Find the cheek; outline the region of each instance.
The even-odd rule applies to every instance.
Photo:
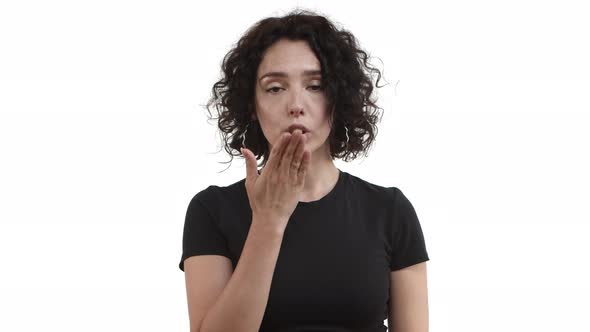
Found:
[[[276,110],[280,108],[281,106],[278,100],[279,99],[273,99],[266,97],[260,97],[257,102],[257,112],[262,115],[262,116],[267,118],[271,118],[273,114],[276,114]]]
[[[264,91],[261,90],[256,92],[257,96],[258,104],[262,107],[272,107],[272,105],[275,105],[280,103],[282,99],[280,96],[276,95],[272,95]]]

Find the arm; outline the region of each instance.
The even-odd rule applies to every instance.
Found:
[[[268,300],[271,283],[282,241],[283,233],[278,230],[266,229],[256,225],[270,224],[266,222],[258,223],[254,217],[239,260],[235,270],[223,291],[213,306],[207,313],[203,321],[200,332],[223,332],[227,331],[244,332],[255,332],[259,331]]]
[[[426,262],[422,262],[396,271],[392,271],[390,275],[390,280],[391,284],[390,291],[390,304],[388,322],[388,328],[390,332],[428,332],[429,326],[428,298],[427,283],[427,275]]]

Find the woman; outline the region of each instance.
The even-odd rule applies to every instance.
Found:
[[[246,178],[225,187],[212,185],[196,194],[189,204],[184,225],[183,252],[179,266],[185,273],[191,331],[386,331],[385,318],[392,331],[423,332],[428,330],[428,307],[425,263],[429,260],[421,227],[411,203],[398,188],[377,186],[336,168],[333,161],[337,157],[346,160],[368,150],[375,137],[378,116],[370,111],[379,109],[370,98],[374,85],[365,70],[381,73],[367,65],[367,54],[359,49],[353,35],[344,30],[338,30],[326,18],[307,11],[295,11],[283,17],[263,19],[250,29],[224,59],[223,67],[224,77],[213,86],[213,97],[207,106],[215,105],[220,114],[219,127],[224,135],[226,150],[231,154],[240,150],[246,160]],[[262,170],[257,170],[257,161],[262,158]]]

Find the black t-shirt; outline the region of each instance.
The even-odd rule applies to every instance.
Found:
[[[299,202],[291,217],[285,230],[270,289],[269,297],[260,330],[264,332],[277,331],[387,331],[384,322],[389,314],[390,272],[429,260],[421,227],[412,204],[398,188],[374,185],[346,172],[340,170],[337,184],[329,193],[319,200],[308,202]],[[245,179],[224,187],[212,185],[196,194],[190,202],[186,215],[183,237],[183,250],[179,267],[184,272],[184,259],[196,255],[222,255],[231,259],[234,271],[241,254],[252,220],[252,215],[245,187]]]

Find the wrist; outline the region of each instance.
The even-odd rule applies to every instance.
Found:
[[[256,232],[262,233],[266,235],[273,236],[278,236],[282,237],[284,233],[286,226],[288,222],[288,218],[273,216],[274,215],[253,214],[252,219],[252,223],[251,228],[254,228]]]

